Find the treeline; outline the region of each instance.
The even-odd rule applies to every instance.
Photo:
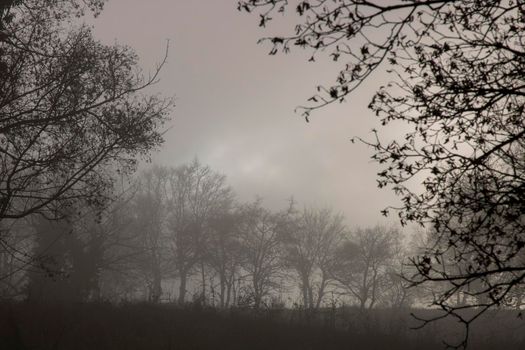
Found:
[[[293,306],[314,310],[327,306],[356,305],[361,308],[410,306],[414,301],[415,293],[405,288],[401,275],[404,258],[407,254],[400,231],[393,227],[377,227],[349,230],[343,216],[327,208],[302,206],[291,200],[284,209],[277,211],[265,208],[260,199],[240,204],[225,177],[197,160],[177,167],[154,166],[142,172],[130,183],[116,187],[106,196],[115,198],[106,205],[81,201],[60,210],[51,220],[39,214],[11,222],[2,221],[2,248],[0,252],[1,295],[5,299],[24,299],[49,302],[68,301],[136,301],[194,303],[219,307],[244,306],[257,308],[280,305]]]

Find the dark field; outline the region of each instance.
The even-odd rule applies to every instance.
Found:
[[[353,308],[323,311],[309,317],[299,310],[269,310],[257,312],[246,309],[215,310],[189,306],[184,308],[167,305],[133,304],[114,306],[109,304],[41,305],[21,303],[0,305],[0,349],[109,349],[114,350],[127,349],[287,349],[440,349],[444,349],[443,339],[453,340],[454,334],[460,334],[460,328],[452,321],[440,321],[417,331],[409,329],[417,323],[409,315],[409,311],[375,310],[364,314]],[[479,321],[473,331],[469,349],[525,349],[524,322],[509,312],[495,312]],[[419,310],[417,314],[429,316],[434,312]]]

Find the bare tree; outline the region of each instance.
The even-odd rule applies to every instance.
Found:
[[[117,166],[124,173],[134,169],[136,156],[144,156],[161,144],[162,137],[159,129],[166,119],[171,102],[142,94],[144,90],[155,82],[163,63],[159,65],[149,77],[145,77],[139,72],[136,54],[128,47],[116,45],[103,45],[94,39],[89,27],[82,25],[69,29],[71,15],[81,15],[84,8],[75,1],[57,1],[27,0],[7,10],[2,8],[2,15],[10,20],[4,21],[0,39],[0,220],[21,218],[38,212],[51,218],[80,198],[97,204],[103,200],[112,180],[106,170],[108,165]],[[104,1],[86,0],[85,4],[99,9]]]
[[[382,295],[388,287],[388,280],[391,270],[399,237],[399,232],[395,229],[388,229],[385,227],[377,226],[373,228],[358,229],[352,233],[351,240],[347,241],[337,253],[338,257],[339,263],[332,272],[333,277],[357,300],[361,309],[372,308],[379,302]]]
[[[328,286],[332,279],[331,271],[336,260],[335,253],[342,242],[346,232],[346,228],[343,222],[343,217],[327,209],[306,208],[301,212],[296,214],[291,225],[288,225],[286,235],[286,263],[296,274],[299,281],[304,307],[311,310],[320,308]]]
[[[184,303],[186,294],[188,277],[191,276],[197,263],[203,259],[207,248],[207,232],[211,220],[215,214],[231,206],[233,195],[231,188],[227,186],[225,176],[215,172],[207,166],[202,165],[195,159],[193,162],[180,166],[173,171],[168,185],[169,191],[169,241],[172,258],[180,280],[179,291],[179,303]]]
[[[277,290],[283,277],[284,261],[284,247],[281,235],[280,228],[282,222],[285,214],[281,213],[274,214],[262,207],[260,199],[252,203],[244,206],[241,210],[240,227],[240,236],[242,251],[244,257],[242,266],[249,284],[249,291],[253,300],[253,306],[257,308],[261,307],[263,301],[273,291]]]
[[[113,301],[130,300],[137,296],[136,290],[143,287],[145,279],[145,260],[144,255],[149,252],[143,245],[144,240],[138,238],[143,233],[140,229],[143,225],[137,214],[137,208],[134,196],[136,183],[128,187],[120,189],[119,195],[101,212],[96,213],[95,217],[89,217],[80,223],[81,231],[91,230],[96,238],[99,260],[97,264],[97,283],[96,290],[93,294],[93,300],[109,300]],[[148,288],[149,293],[152,288]]]
[[[233,300],[232,299],[236,281],[240,278],[240,269],[242,265],[243,254],[237,220],[238,220],[238,213],[233,212],[231,208],[223,207],[220,212],[214,213],[208,222],[206,234],[206,249],[203,259],[217,274],[219,282],[219,306],[222,308],[230,306]]]
[[[166,246],[168,207],[168,186],[171,174],[169,168],[155,166],[142,173],[137,182],[137,189],[133,199],[134,227],[131,229],[135,236],[135,245],[138,250],[139,262],[139,268],[148,286],[148,299],[154,302],[158,302],[162,294],[162,283],[163,277],[166,267]]]

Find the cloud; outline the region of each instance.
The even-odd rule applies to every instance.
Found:
[[[331,62],[321,60],[316,64],[308,63],[303,54],[268,56],[268,47],[256,45],[256,41],[263,35],[254,18],[237,13],[233,3],[219,1],[169,0],[155,0],[155,6],[140,0],[111,0],[103,14],[94,22],[96,35],[111,43],[116,39],[135,48],[145,67],[152,67],[162,55],[166,39],[171,38],[171,49],[168,62],[155,89],[176,97],[176,105],[170,130],[166,134],[166,142],[162,151],[154,156],[155,161],[169,165],[177,165],[197,157],[204,163],[225,174],[241,199],[250,200],[259,195],[265,198],[267,205],[277,208],[285,206],[288,198],[293,195],[304,204],[330,206],[345,213],[350,223],[357,225],[373,224],[381,220],[380,209],[396,201],[391,192],[378,190],[376,186],[377,165],[370,163],[371,151],[362,145],[352,145],[348,140],[355,135],[367,137],[371,128],[377,125],[377,121],[366,108],[379,79],[369,81],[344,104],[330,107],[318,112],[309,124],[292,111],[313,93],[315,85],[332,81],[340,67]],[[145,16],[149,16],[148,27],[136,25],[144,21]]]

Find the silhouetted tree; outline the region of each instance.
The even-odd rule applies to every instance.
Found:
[[[264,299],[268,297],[272,291],[276,291],[279,287],[284,276],[284,247],[281,235],[281,228],[283,220],[286,220],[284,213],[273,213],[261,206],[261,201],[258,200],[246,205],[241,209],[240,228],[240,239],[244,258],[242,264],[243,268],[246,273],[249,293],[253,300],[253,306],[257,308],[261,307]]]
[[[233,195],[231,188],[227,186],[225,176],[215,172],[210,167],[202,165],[199,161],[195,160],[193,162],[177,167],[170,176],[168,187],[169,198],[168,239],[172,258],[180,282],[179,289],[179,303],[184,303],[186,294],[188,277],[192,275],[196,264],[204,258],[208,244],[208,235],[209,226],[213,217],[231,206]]]
[[[238,217],[237,213],[233,212],[232,208],[224,207],[209,218],[206,233],[206,250],[204,254],[204,261],[211,267],[218,277],[219,283],[219,306],[223,308],[231,305],[235,283],[239,277],[243,259],[242,252],[243,254],[240,238],[240,233],[237,221]]]
[[[83,14],[87,7],[96,14],[102,9],[104,4],[106,0],[51,0],[56,3],[57,3],[62,7],[70,6],[69,10],[75,10],[75,15],[79,15]],[[13,20],[15,14],[11,12],[13,7],[22,5],[25,1],[30,6],[34,4],[32,1],[18,0],[0,0],[0,30],[4,28],[4,26]]]
[[[81,224],[81,229],[91,231],[95,237],[97,257],[101,260],[96,262],[98,269],[96,279],[96,285],[92,295],[92,300],[104,300],[119,301],[136,297],[136,291],[139,287],[143,287],[144,280],[143,263],[145,250],[142,245],[143,241],[138,239],[138,230],[141,226],[141,222],[137,220],[136,209],[132,195],[134,187],[122,189],[115,199],[102,211],[86,217]]]
[[[168,186],[172,172],[169,168],[155,166],[142,172],[137,182],[137,188],[132,200],[134,226],[129,229],[133,231],[134,239],[134,245],[137,250],[137,267],[147,285],[148,293],[148,300],[154,302],[159,302],[162,292],[162,282],[167,266],[167,252],[166,241],[167,237],[168,201],[169,190]]]
[[[346,227],[343,222],[343,217],[327,209],[306,208],[301,212],[297,213],[291,217],[292,223],[287,225],[285,233],[285,246],[286,252],[285,260],[288,267],[294,271],[298,279],[305,309],[314,310],[320,307],[330,283],[333,279],[331,272],[337,262],[335,253],[342,242],[346,232]]]
[[[375,228],[358,229],[350,235],[350,239],[336,252],[338,263],[331,271],[332,276],[357,300],[361,309],[372,308],[382,301],[381,299],[391,286],[391,281],[394,265],[394,259],[399,248],[400,238],[398,230],[392,228],[390,229],[380,226],[373,227]]]
[[[0,220],[21,218],[37,212],[52,218],[60,211],[60,207],[66,207],[80,199],[95,203],[100,202],[107,192],[112,180],[106,170],[108,165],[117,166],[124,173],[134,169],[137,155],[144,155],[161,144],[162,137],[159,129],[165,119],[171,102],[141,93],[156,80],[162,64],[147,79],[139,72],[135,53],[128,47],[116,45],[103,45],[93,38],[90,28],[85,25],[71,26],[71,16],[81,15],[85,9],[84,3],[98,12],[103,2],[99,0],[73,1],[59,1],[28,0],[9,9],[9,21],[4,21],[0,39]]]
[[[84,209],[77,212],[70,210],[59,220],[49,220],[41,216],[32,217],[31,221],[34,228],[34,244],[32,256],[35,262],[28,275],[28,299],[33,301],[60,302],[85,301],[97,299],[99,288],[99,274],[102,267],[104,255],[103,245],[105,232],[97,229],[98,221],[92,210],[88,212]]]
[[[418,1],[414,0],[389,2],[344,0],[340,1],[317,0],[297,1],[275,0],[239,0],[239,9],[260,12],[260,26],[265,26],[274,14],[287,11],[292,5],[299,16],[295,34],[267,39],[274,46],[270,54],[290,50],[292,45],[309,48],[316,54],[326,52],[336,61],[344,58],[348,60],[333,86],[318,88],[319,93],[310,99],[315,105],[302,108],[307,118],[312,110],[343,99],[384,62],[394,75],[393,81],[378,90],[369,106],[381,119],[382,124],[404,123],[408,131],[398,140],[384,142],[378,135],[376,140],[364,141],[375,149],[374,159],[385,167],[379,174],[379,187],[392,187],[403,200],[398,212],[402,223],[413,222],[434,227],[440,243],[415,260],[417,274],[411,279],[415,285],[434,281],[448,287],[433,300],[445,313],[456,317],[468,327],[470,321],[489,308],[502,304],[507,295],[524,283],[525,267],[517,257],[525,246],[523,213],[525,200],[524,154],[525,130],[524,117],[525,103],[523,85],[525,28],[525,9],[522,1],[434,0]],[[456,307],[455,295],[473,283],[478,284],[487,298],[482,302]],[[441,261],[447,253],[458,264],[465,263],[466,270],[448,269]],[[473,306],[477,312],[468,317],[455,311]],[[423,187],[414,189],[410,184],[412,179],[422,179]],[[465,347],[466,339],[457,346]]]

